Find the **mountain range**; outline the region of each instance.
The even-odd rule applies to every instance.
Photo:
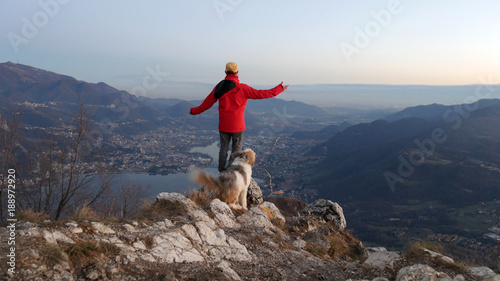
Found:
[[[202,117],[189,115],[189,108],[198,105],[203,101],[185,101],[177,99],[138,97],[112,87],[104,83],[89,83],[67,76],[29,66],[9,62],[0,64],[0,114],[8,117],[12,113],[12,109],[20,106],[23,110],[23,124],[30,126],[43,127],[59,126],[71,120],[70,116],[74,115],[80,103],[87,104],[94,122],[103,124],[114,123],[118,126],[115,132],[123,134],[134,134],[147,130],[151,130],[161,127],[182,126],[202,129],[211,128],[217,129],[218,116],[216,106],[204,113]],[[256,124],[275,115],[285,115],[289,117],[290,125],[295,128],[296,123],[293,118],[321,118],[329,115],[322,108],[294,101],[289,101],[273,98],[265,102],[249,100],[247,108],[246,119],[247,125],[250,129],[258,127]]]
[[[470,224],[461,224],[460,210],[500,199],[500,124],[500,99],[479,100],[475,103],[450,106],[436,105],[420,106],[406,109],[381,120],[355,125],[345,129],[312,150],[311,154],[326,152],[326,157],[321,163],[304,171],[302,185],[315,190],[318,194],[326,198],[334,198],[346,204],[346,214],[354,223],[353,229],[365,233],[359,236],[368,241],[377,242],[389,238],[374,234],[383,226],[387,232],[389,224],[387,218],[394,218],[398,227],[412,225],[440,232],[458,233],[466,229],[471,229]],[[487,220],[483,225],[474,225],[473,231],[484,230],[495,225],[494,221]]]

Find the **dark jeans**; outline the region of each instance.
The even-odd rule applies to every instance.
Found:
[[[243,140],[243,132],[235,133],[228,133],[220,131],[220,144],[219,159],[219,163],[218,170],[220,171],[224,170],[226,166],[226,162],[229,148],[229,143],[232,139],[232,147],[231,154],[236,152],[241,151]],[[234,159],[231,156],[229,160],[229,166]]]

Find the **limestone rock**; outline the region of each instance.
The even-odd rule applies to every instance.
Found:
[[[342,207],[337,203],[333,202],[329,200],[322,199],[318,199],[318,200],[308,206],[302,210],[302,214],[311,215],[317,216],[328,222],[333,221],[341,230],[345,229],[346,225],[346,220],[344,216]]]
[[[466,270],[470,273],[470,274],[479,278],[484,278],[482,279],[495,277],[496,273],[491,269],[487,267],[473,267]]]
[[[207,213],[194,202],[183,195],[179,193],[173,193],[163,192],[155,197],[155,202],[162,200],[173,202],[179,202],[183,204],[186,208],[186,212],[192,217],[197,220],[204,221],[210,228],[215,229],[216,225],[215,221],[209,217]]]
[[[446,273],[438,272],[432,268],[426,265],[420,264],[415,265],[409,266],[403,268],[399,271],[395,281],[403,281],[426,280],[438,280],[438,278],[446,278],[451,279]]]
[[[57,242],[55,238],[53,237],[52,233],[46,230],[43,230],[42,233],[43,238],[45,239],[48,244],[52,244],[53,245],[57,244]]]
[[[103,224],[99,222],[91,222],[92,227],[97,231],[104,234],[114,234],[115,232],[114,230]]]
[[[186,224],[181,227],[181,232],[182,230],[185,237],[186,237],[195,243],[201,245],[203,242],[195,227],[193,225],[189,224]]]
[[[190,240],[183,236],[178,232],[169,232],[158,235],[153,238],[153,246],[150,251],[150,254],[158,260],[158,261],[168,263],[179,262],[199,262],[204,261],[204,257],[202,255],[193,245]]]
[[[75,242],[64,234],[58,230],[55,230],[52,234],[55,240],[59,242],[62,242],[70,244],[75,244]]]
[[[214,219],[220,227],[225,228],[234,228],[236,229],[242,227],[236,222],[236,218],[228,205],[224,202],[218,199],[214,199],[209,203],[208,207],[214,216]]]
[[[45,239],[48,244],[56,245],[58,241],[59,242],[62,242],[71,244],[75,244],[75,242],[71,239],[58,230],[56,230],[53,232],[47,231],[49,230],[43,230],[42,233],[43,238]]]
[[[67,226],[71,233],[76,234],[83,233],[83,229],[80,227],[79,227],[78,223],[74,222],[69,222],[65,224]]]
[[[252,177],[248,190],[247,195],[247,208],[251,208],[252,207],[260,204],[263,203],[263,195],[261,190],[259,186]]]
[[[495,275],[495,276],[488,278],[482,280],[484,281],[500,281],[500,275]]]
[[[376,252],[373,252],[369,253],[368,257],[364,263],[382,269],[388,268],[393,269],[394,263],[396,261],[401,259],[401,257],[398,252],[384,251],[380,251]]]
[[[276,231],[277,227],[273,223],[273,222],[281,226],[285,224],[285,219],[277,207],[273,203],[265,202],[257,206],[252,207],[249,211],[238,217],[237,221],[245,227],[253,229],[259,229],[265,231]]]
[[[221,261],[217,266],[217,268],[221,270],[225,276],[226,276],[231,280],[242,280],[240,276],[231,268],[229,263],[226,261]]]
[[[455,263],[453,259],[449,257],[443,255],[439,253],[426,249],[424,249],[424,252],[430,255],[432,259],[433,258],[438,259],[446,263],[454,264]]]

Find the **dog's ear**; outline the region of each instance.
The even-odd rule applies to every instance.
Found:
[[[246,161],[249,165],[253,167],[255,163],[255,152],[253,150],[249,150],[245,152],[246,156],[245,157]]]
[[[239,151],[231,154],[232,158],[246,158],[246,156],[245,152],[241,151]]]

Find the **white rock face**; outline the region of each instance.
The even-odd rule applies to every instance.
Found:
[[[153,248],[149,251],[151,255],[161,262],[169,263],[178,262],[199,262],[204,261],[204,257],[202,255],[193,245],[190,240],[185,237],[178,232],[169,232],[153,237]]]
[[[238,217],[237,220],[242,226],[249,228],[256,229],[260,229],[264,231],[277,231],[277,227],[272,222],[282,225],[286,223],[285,219],[277,207],[273,203],[265,202],[257,206],[252,207],[249,211]]]
[[[225,228],[230,228],[237,229],[242,226],[236,222],[236,218],[227,204],[218,199],[214,199],[209,203],[208,207],[214,216],[214,220],[220,227]]]

